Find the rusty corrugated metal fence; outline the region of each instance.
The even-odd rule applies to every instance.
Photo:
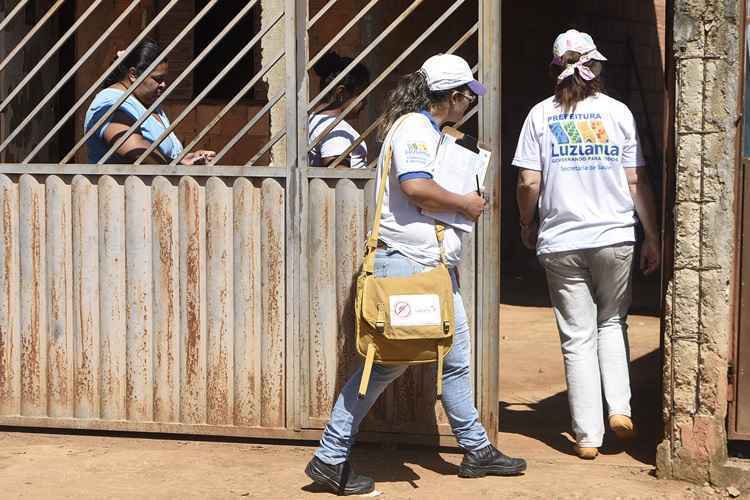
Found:
[[[21,154],[21,162],[0,164],[0,255],[0,424],[8,425],[295,438],[318,437],[341,385],[358,361],[353,348],[353,287],[372,213],[373,169],[309,168],[308,115],[336,86],[343,74],[310,98],[310,71],[315,62],[361,23],[381,19],[383,28],[363,46],[345,72],[364,60],[380,72],[328,130],[365,98],[383,94],[396,75],[432,51],[462,52],[491,90],[464,120],[499,155],[499,0],[455,0],[432,12],[423,0],[406,1],[401,12],[375,16],[389,2],[369,1],[309,58],[310,33],[342,3],[329,0],[311,15],[306,1],[285,0],[283,9],[267,9],[256,31],[215,79],[188,101],[165,133],[131,165],[106,164],[121,143],[144,122],[138,119],[96,165],[72,164],[91,133],[78,136],[69,149],[44,163],[35,162],[97,91],[115,63],[106,68],[87,88],[81,88],[51,126]],[[496,171],[489,180],[492,210],[466,242],[467,249],[461,271],[463,292],[474,333],[476,397],[486,427],[497,428],[499,240],[499,176]],[[434,399],[434,379],[428,368],[410,369],[381,399],[363,427],[378,437],[450,442],[448,423]],[[186,140],[185,152],[168,165],[141,165],[142,161],[192,114],[236,64],[276,32],[282,32],[283,47],[275,52],[266,47],[257,69],[244,86]],[[1,138],[0,153],[13,146],[118,27],[141,8],[139,0],[123,4],[94,46],[86,48],[39,101]],[[203,145],[210,132],[261,82],[268,88],[257,111],[220,146],[212,165],[187,167],[179,164],[186,153]],[[14,100],[87,20],[105,6],[99,0],[77,6],[83,12],[0,102],[0,112],[14,107]],[[164,103],[243,17],[266,7],[267,2],[252,0],[180,72],[150,108],[151,112]],[[52,3],[11,50],[0,53],[0,74],[52,18],[65,0]],[[249,131],[270,120],[266,138],[241,165],[221,162]],[[119,103],[222,1],[211,0],[200,9],[121,99]],[[179,1],[171,0],[155,11],[126,49],[128,53],[164,19]],[[383,110],[370,103],[367,126],[349,152],[377,129]],[[21,0],[0,20],[0,32],[18,23],[28,2]],[[425,27],[410,39],[398,36],[416,14]],[[449,40],[440,33],[460,16],[466,26]],[[281,86],[267,83],[274,69],[287,75]]]

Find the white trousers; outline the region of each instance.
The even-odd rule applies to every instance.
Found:
[[[578,446],[600,448],[605,431],[602,403],[602,387],[609,415],[631,415],[630,402],[631,395],[628,366],[627,315],[632,299],[631,284],[633,257],[633,244],[627,243],[604,247],[540,255],[540,260],[546,271],[550,296],[558,327],[565,367],[572,426]]]

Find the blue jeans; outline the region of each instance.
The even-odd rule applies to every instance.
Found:
[[[453,431],[460,446],[467,451],[482,449],[490,444],[474,404],[473,390],[470,372],[470,334],[465,310],[456,280],[455,272],[451,272],[453,283],[453,294],[456,329],[453,347],[444,360],[443,388],[442,403]],[[357,398],[362,372],[361,366],[346,383],[337,399],[330,420],[324,430],[319,447],[314,454],[326,464],[335,465],[347,460],[361,421],[388,385],[406,371],[407,365],[384,365],[374,364],[367,393],[364,399]],[[392,276],[408,276],[426,270],[425,266],[411,260],[394,250],[377,249],[374,274],[379,277]]]

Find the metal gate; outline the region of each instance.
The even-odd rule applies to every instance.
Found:
[[[737,316],[732,340],[728,379],[728,439],[750,440],[750,395],[748,377],[750,377],[750,315],[748,307],[750,303],[750,177],[748,171],[750,156],[750,127],[748,120],[748,111],[750,111],[750,93],[747,88],[750,83],[750,37],[747,32],[750,27],[750,5],[746,5],[743,37],[744,55],[744,69],[742,91],[744,113],[742,113],[742,127],[743,135],[739,166],[738,211],[738,254],[736,271],[738,276],[735,297]]]
[[[276,1],[171,1],[111,0],[48,1],[48,11],[30,12],[37,3],[20,0],[9,8],[0,24],[0,111],[2,118],[0,181],[0,258],[0,424],[7,425],[315,439],[326,420],[336,393],[357,362],[353,349],[353,286],[372,213],[374,170],[308,167],[308,113],[337,84],[336,80],[318,93],[310,92],[311,67],[330,47],[354,47],[354,64],[364,60],[376,75],[357,100],[372,96],[360,140],[369,140],[379,121],[379,102],[398,74],[413,71],[432,53],[457,51],[467,58],[490,90],[463,123],[499,154],[500,111],[499,78],[500,0],[462,0]],[[145,36],[159,36],[172,69],[171,84],[155,104],[173,113],[171,128],[131,165],[106,164],[124,137],[95,165],[81,163],[81,151],[90,134],[79,133],[82,111],[114,66],[112,54],[118,47],[130,52]],[[491,208],[471,238],[461,270],[462,286],[474,337],[477,404],[488,431],[498,427],[499,175],[497,164],[489,179]],[[411,369],[383,396],[364,426],[365,437],[452,442],[446,420],[434,403],[434,380],[428,369]],[[141,163],[173,129],[181,135],[187,152],[207,145],[219,151],[216,160],[205,166],[180,166],[181,155],[166,166]],[[196,84],[195,72],[218,53],[227,60],[208,83]],[[219,11],[229,19],[200,44],[198,35]],[[224,45],[248,19],[252,15],[254,30],[231,49]],[[252,71],[238,85],[232,69],[251,60]],[[41,91],[35,81],[52,66],[60,69]],[[214,97],[231,74],[234,95]],[[129,93],[160,63],[157,59],[130,88]],[[192,41],[192,56],[184,58],[186,44]],[[48,46],[33,45],[37,39],[49,40]]]

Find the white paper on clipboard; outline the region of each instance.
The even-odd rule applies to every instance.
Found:
[[[438,147],[433,174],[433,179],[443,188],[454,193],[463,194],[476,191],[477,187],[476,182],[478,177],[480,187],[484,187],[484,181],[491,157],[491,152],[476,144],[476,140],[467,136],[464,141],[464,134],[447,126],[442,135]],[[423,211],[423,214],[467,233],[473,230],[474,222],[460,214],[453,212],[439,212]],[[473,150],[461,144],[462,142],[473,145]]]

